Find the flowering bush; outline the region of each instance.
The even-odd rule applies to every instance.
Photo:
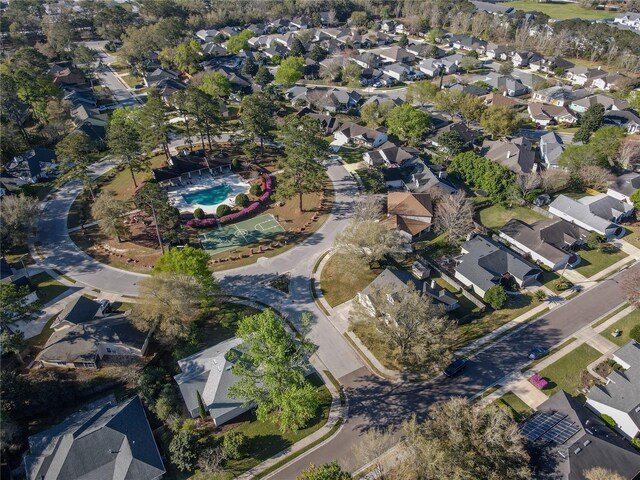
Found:
[[[197,219],[193,219],[189,220],[186,222],[186,226],[192,228],[203,228],[212,227],[216,225],[216,219],[212,217],[213,218]]]

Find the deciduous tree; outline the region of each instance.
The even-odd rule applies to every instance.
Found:
[[[520,122],[520,121],[516,113],[513,109],[506,107],[489,107],[484,112],[480,120],[480,123],[484,130],[493,138],[497,136],[502,137],[512,134],[517,128]]]
[[[324,464],[317,466],[312,464],[309,468],[302,472],[297,478],[297,480],[351,480],[352,476],[347,472],[343,471],[338,463],[334,461],[334,462]]]
[[[245,29],[237,35],[230,38],[227,42],[226,47],[227,51],[231,54],[236,54],[243,50],[248,50],[249,48],[248,40],[255,35],[253,31],[248,29]]]
[[[421,80],[412,84],[407,88],[406,99],[408,103],[418,102],[421,106],[434,100],[439,91],[439,87],[430,80]]]
[[[493,309],[498,310],[504,307],[507,302],[508,298],[507,294],[504,288],[500,285],[495,285],[487,290],[484,296],[484,301],[488,303]]]
[[[169,445],[169,450],[172,463],[178,468],[183,471],[191,471],[196,467],[198,460],[200,451],[200,447],[198,442],[199,438],[198,434],[192,430],[186,430],[182,429],[172,439]]]
[[[408,141],[412,144],[416,144],[427,131],[431,125],[430,117],[427,113],[417,109],[408,103],[393,108],[387,116],[386,123],[389,132],[398,136]]]
[[[285,86],[290,86],[296,83],[303,76],[304,70],[304,58],[300,56],[301,57],[290,56],[283,60],[276,71],[275,78],[275,83]]]
[[[154,272],[182,275],[186,275],[195,278],[202,287],[203,298],[209,299],[216,289],[216,285],[212,273],[208,267],[210,255],[204,250],[188,246],[181,248],[174,248],[159,258],[154,267]]]
[[[615,166],[615,161],[619,155],[620,148],[624,139],[626,132],[624,128],[610,125],[602,127],[593,133],[590,140],[589,145],[593,150],[600,161],[605,166]]]
[[[227,97],[231,92],[231,84],[228,78],[220,72],[211,72],[213,73],[208,73],[203,76],[199,88],[206,93],[214,97]]]
[[[401,234],[396,230],[392,229],[377,221],[368,220],[364,221],[353,220],[347,226],[336,238],[335,243],[335,247],[339,250],[349,254],[354,259],[358,259],[370,268],[375,263],[383,259],[386,255],[402,251],[405,241]]]
[[[95,199],[93,187],[93,181],[90,175],[91,167],[95,161],[96,146],[86,134],[80,131],[75,131],[66,136],[56,147],[56,154],[59,161],[62,172],[68,178],[81,180],[89,190],[92,199]]]
[[[583,186],[596,190],[605,190],[613,176],[610,171],[597,165],[587,165],[580,168],[575,175]]]
[[[437,233],[444,234],[448,242],[455,243],[463,239],[474,230],[475,226],[473,221],[474,209],[473,203],[465,194],[463,190],[458,190],[455,194],[442,196],[436,201],[434,216],[434,227]]]
[[[438,147],[444,152],[449,155],[456,155],[462,152],[464,147],[464,142],[459,132],[455,130],[450,130],[439,135],[438,140]]]
[[[361,107],[360,112],[361,119],[371,128],[376,128],[384,124],[387,116],[392,109],[395,108],[395,104],[389,100],[388,101],[376,102],[369,102]]]
[[[26,244],[28,234],[35,221],[38,217],[39,209],[39,203],[37,199],[23,194],[18,195],[6,195],[0,198],[0,234],[4,245],[12,245],[17,246]]]
[[[32,313],[36,311],[38,307],[35,303],[27,304],[26,298],[30,293],[28,286],[19,287],[12,283],[2,283],[0,286],[0,299],[2,307],[0,310],[0,326],[5,327],[9,324],[24,319]]]
[[[261,65],[258,70],[254,78],[255,82],[263,87],[273,81],[273,76],[265,65]]]
[[[613,471],[602,467],[593,467],[584,472],[586,480],[624,480],[624,477]]]
[[[122,236],[129,233],[129,227],[125,225],[123,217],[128,210],[127,203],[119,199],[110,191],[102,191],[96,198],[91,208],[92,217],[99,222],[99,228],[107,237],[116,237],[120,243]]]

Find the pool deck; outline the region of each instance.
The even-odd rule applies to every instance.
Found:
[[[181,212],[191,212],[200,207],[206,214],[214,214],[218,206],[222,204],[230,205],[232,208],[235,204],[235,197],[241,193],[249,193],[250,184],[236,174],[229,174],[213,177],[207,173],[203,173],[203,175],[193,175],[190,179],[183,178],[183,185],[168,188],[168,195],[170,203],[177,208]],[[226,183],[231,189],[226,199],[222,202],[212,205],[204,205],[196,203],[188,204],[182,195],[186,194],[190,194],[209,189]]]

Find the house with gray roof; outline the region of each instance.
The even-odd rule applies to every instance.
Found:
[[[618,111],[611,110],[604,113],[603,120],[605,124],[618,126],[623,128],[630,134],[634,134],[640,132],[640,117],[633,112],[628,110]]]
[[[190,415],[195,419],[199,414],[199,407],[198,396],[200,396],[205,408],[213,419],[215,425],[220,426],[254,407],[252,402],[246,402],[242,399],[234,398],[230,396],[230,387],[240,380],[233,372],[234,358],[241,354],[242,339],[235,337],[178,361],[181,373],[174,377]]]
[[[564,391],[559,391],[539,406],[537,412],[528,420],[521,425],[521,434],[541,453],[532,457],[533,467],[537,478],[551,478],[560,480],[584,480],[586,472],[596,467],[600,467],[619,475],[625,479],[635,479],[640,472],[640,454],[623,438],[614,432],[597,416]]]
[[[363,145],[369,148],[375,148],[387,141],[388,136],[385,130],[381,127],[374,129],[366,127],[350,122],[344,122],[334,133],[335,142],[336,141],[341,144],[352,143],[359,145]]]
[[[535,91],[532,95],[532,100],[553,105],[562,106],[566,106],[577,100],[588,96],[592,93],[585,89],[572,90],[570,87],[564,86],[555,86],[546,89]]]
[[[617,429],[630,438],[636,438],[640,433],[640,344],[634,340],[631,341],[613,353],[613,359],[617,364],[622,366],[622,370],[613,370],[608,377],[606,385],[594,385],[587,397],[587,406],[599,414],[609,416],[615,421]]]
[[[368,165],[373,166],[398,166],[417,158],[419,153],[418,150],[411,147],[402,147],[387,141],[377,149],[364,152],[363,158]]]
[[[584,113],[591,105],[600,104],[605,108],[605,111],[612,110],[626,110],[629,106],[628,102],[623,99],[618,99],[602,94],[595,94],[575,101],[570,104],[569,108],[574,111],[580,113]]]
[[[517,174],[525,174],[538,171],[538,166],[536,159],[536,153],[533,147],[531,140],[525,137],[510,139],[484,140],[481,149],[481,154],[488,159],[501,165]]]
[[[611,181],[606,194],[617,199],[631,203],[630,196],[640,188],[640,173],[631,172],[618,176],[615,180]]]
[[[6,166],[6,172],[10,174],[17,179],[21,186],[26,183],[33,183],[55,174],[57,167],[57,156],[54,150],[46,148],[37,147],[14,157],[12,161]]]
[[[159,480],[166,471],[143,407],[140,398],[136,396],[117,404],[113,396],[94,403],[70,416],[61,423],[49,429],[29,437],[29,452],[24,458],[24,464],[27,480],[41,480],[46,479],[69,480],[83,479],[100,480]]]
[[[511,13],[514,9],[513,7],[509,6],[502,5],[491,2],[479,1],[475,0],[471,0],[471,2],[476,8],[477,12],[483,12],[495,15],[502,15]]]
[[[549,206],[549,212],[555,215],[590,231],[596,232],[604,236],[609,240],[615,238],[621,238],[626,231],[619,223],[633,214],[634,206],[603,193],[595,196],[586,196],[580,199],[574,199],[560,194]]]
[[[555,219],[541,220],[530,224],[518,219],[512,219],[500,230],[499,235],[509,243],[511,248],[523,255],[529,255],[532,260],[545,265],[554,270],[559,270],[568,265],[573,266],[579,264],[580,258],[576,252],[578,248],[586,242],[589,232],[576,225],[561,219]]]
[[[523,84],[521,80],[512,77],[507,75],[502,75],[491,71],[487,76],[484,81],[497,91],[511,97],[525,95],[529,92],[529,88]]]
[[[52,324],[52,327],[55,331],[74,326],[91,321],[96,317],[102,317],[105,313],[105,304],[93,300],[84,296],[80,296],[68,303]]]
[[[477,235],[463,244],[462,253],[455,268],[455,278],[471,289],[482,298],[490,288],[498,285],[508,286],[514,281],[518,287],[525,287],[536,281],[542,272],[542,270],[505,246],[485,236]]]
[[[555,132],[550,131],[541,135],[539,142],[539,149],[540,157],[545,164],[546,168],[557,168],[559,167],[558,163],[559,159],[566,147],[563,138]]]
[[[425,165],[423,162],[419,162],[415,167],[409,178],[404,180],[404,188],[413,193],[428,193],[433,195],[452,194],[456,192],[457,188],[451,183],[447,179],[446,171],[442,167]]]

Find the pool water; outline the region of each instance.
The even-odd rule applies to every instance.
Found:
[[[217,205],[223,202],[228,198],[229,194],[232,190],[232,188],[226,184],[221,185],[202,190],[196,192],[183,194],[182,196],[187,204],[197,204],[207,206]]]

